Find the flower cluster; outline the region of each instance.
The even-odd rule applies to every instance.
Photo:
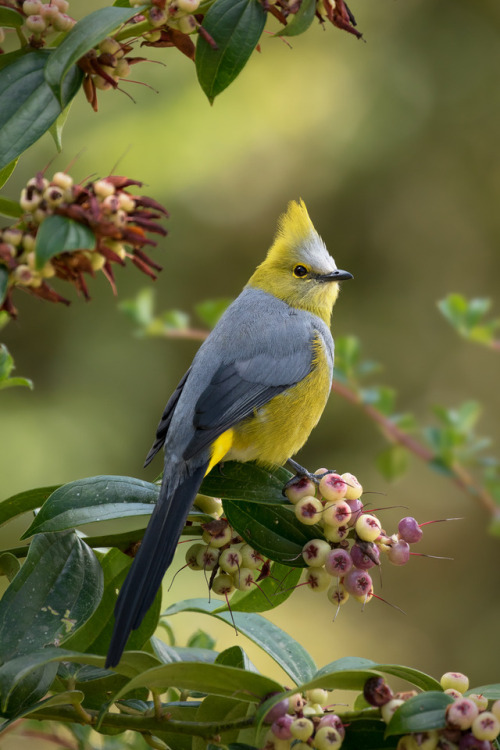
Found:
[[[70,303],[49,285],[47,280],[53,277],[69,282],[88,300],[89,294],[84,274],[94,276],[97,271],[102,271],[115,291],[112,263],[124,265],[127,258],[142,271],[154,279],[161,268],[147,256],[143,249],[147,245],[157,245],[146,233],[165,235],[166,231],[156,221],[168,213],[165,209],[151,198],[130,193],[129,188],[143,184],[122,176],[110,176],[82,185],[73,183],[71,176],[65,172],[56,172],[50,181],[41,173],[30,180],[22,191],[19,203],[23,213],[15,225],[0,230],[0,309],[15,317],[17,312],[11,296],[20,288],[38,297],[55,302]],[[51,249],[55,240],[51,235],[48,250],[41,241],[44,226],[53,232],[62,230],[61,246],[55,254]]]
[[[46,37],[53,33],[67,32],[73,27],[76,21],[66,13],[70,5],[67,0],[50,0],[46,2],[39,0],[17,0],[11,5],[26,17],[22,28],[29,36],[29,45],[36,48],[44,47]],[[0,44],[5,40],[4,31],[0,28]]]
[[[288,750],[293,747],[293,750],[337,750],[341,747],[345,734],[345,728],[339,716],[327,710],[328,698],[328,691],[317,688],[307,691],[304,695],[296,694],[281,701],[272,708],[266,717],[265,722],[272,725],[265,736],[262,750]]]
[[[456,672],[446,672],[440,680],[443,690],[454,700],[447,706],[444,727],[422,732],[404,735],[399,741],[396,750],[493,750],[495,740],[500,735],[500,700],[495,700],[490,706],[488,700],[484,695],[468,692],[469,681],[466,675]],[[369,704],[380,708],[382,719],[388,724],[398,708],[410,698],[416,695],[415,691],[394,694],[382,677],[373,677],[366,682],[364,688],[364,697]]]
[[[366,513],[361,499],[363,488],[354,475],[347,473],[341,475],[320,468],[315,474],[320,478],[318,483],[306,477],[291,484],[286,491],[287,497],[294,506],[295,515],[303,524],[320,526],[324,537],[310,540],[303,548],[303,557],[308,567],[304,582],[315,592],[327,591],[329,601],[338,606],[343,605],[351,596],[364,604],[374,596],[372,579],[368,571],[379,564],[382,552],[392,564],[402,565],[409,561],[411,544],[417,542],[422,538],[422,529],[416,520],[410,516],[399,521],[398,532],[390,536],[385,533],[378,518],[373,514]]]

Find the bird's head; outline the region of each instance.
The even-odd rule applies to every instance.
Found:
[[[293,307],[307,310],[319,316],[329,325],[332,310],[339,293],[339,282],[353,277],[349,272],[337,269],[335,262],[328,252],[324,243],[316,231],[309,217],[305,204],[301,202],[291,201],[285,214],[280,217],[277,234],[265,260],[258,267],[248,282],[249,286],[259,288],[277,297]]]

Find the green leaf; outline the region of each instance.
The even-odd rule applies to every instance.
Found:
[[[15,517],[40,507],[45,501],[59,486],[55,486],[38,488],[19,493],[5,500],[0,503],[0,526]]]
[[[5,299],[8,289],[9,274],[7,269],[2,265],[0,263],[0,305],[2,305]]]
[[[396,393],[392,388],[381,386],[376,387],[361,389],[360,393],[363,403],[368,404],[375,407],[386,416],[388,416],[394,412]]]
[[[58,488],[48,499],[23,537],[26,538],[36,533],[66,529],[100,521],[117,519],[127,516],[150,515],[158,498],[159,489],[157,485],[138,479],[130,477],[101,475],[71,482]]]
[[[24,708],[14,715],[7,721],[0,725],[0,734],[7,729],[9,725],[21,718],[26,717],[39,710],[56,706],[67,705],[74,705],[81,704],[85,696],[83,692],[79,690],[69,690],[54,695],[37,702]]]
[[[0,170],[0,188],[3,187],[10,177],[14,170],[19,160],[16,158]]]
[[[6,591],[0,603],[0,638],[2,663],[18,655],[26,654],[53,643],[64,641],[72,631],[88,619],[96,608],[102,595],[103,583],[102,571],[92,551],[73,531],[54,535],[40,535],[33,540],[25,563]]]
[[[495,701],[500,699],[500,683],[495,684],[490,684],[472,688],[465,693],[466,696],[472,693],[482,695],[489,699],[487,700]]]
[[[64,81],[70,70],[76,70],[75,64],[78,60],[119,26],[143,11],[144,6],[132,8],[108,7],[97,10],[86,16],[74,26],[50,57],[45,68],[45,81],[59,100],[65,104],[63,93]]]
[[[35,253],[37,269],[41,269],[49,259],[61,253],[79,250],[93,250],[96,243],[95,235],[89,227],[64,216],[53,214],[44,219],[39,228],[36,238]]]
[[[241,702],[257,703],[269,693],[282,690],[280,684],[265,676],[237,668],[216,664],[181,662],[150,669],[135,677],[128,683],[126,688],[113,697],[114,702],[124,693],[140,687],[156,688],[162,691],[170,687],[175,687],[181,690],[187,690],[229,697],[238,698]]]
[[[203,613],[221,620],[247,637],[266,652],[287,674],[297,684],[313,679],[316,669],[314,662],[305,649],[289,635],[275,625],[259,615],[254,613],[241,613],[233,610],[232,615],[218,606],[219,602],[208,602],[203,599],[188,599],[174,604],[165,611],[164,616],[171,616],[180,612],[188,612]]]
[[[57,672],[57,664],[47,664],[40,667],[33,666],[30,670],[25,672],[23,676],[17,679],[13,685],[9,686],[9,690],[0,690],[0,711],[4,716],[9,717],[17,716],[23,713],[26,708],[32,708],[39,700],[45,696],[47,692],[51,687]],[[15,659],[6,663],[10,666],[18,660]],[[0,672],[4,669],[0,666]]]
[[[6,346],[2,344],[0,347],[0,381],[8,379],[14,367],[13,359],[8,350]]]
[[[17,157],[38,139],[48,129],[79,90],[84,72],[74,66],[64,82],[59,102],[44,79],[45,65],[53,53],[49,50],[38,50],[18,56],[2,69],[0,76],[0,168],[4,167]]]
[[[204,17],[203,27],[216,43],[217,50],[200,34],[197,42],[195,62],[199,82],[210,103],[234,80],[241,71],[258,43],[266,22],[266,13],[259,0],[216,0]]]
[[[10,218],[17,219],[21,217],[23,212],[18,202],[4,197],[0,197],[0,214],[5,217]],[[14,163],[18,160],[16,159]],[[11,162],[8,166],[10,166]]]
[[[296,568],[305,567],[305,563],[302,556],[302,549],[309,540],[317,538],[323,538],[322,532],[318,526],[308,526],[300,523],[294,513],[292,506],[285,507],[281,505],[271,504],[263,504],[257,505],[252,502],[229,500],[225,500],[223,504],[225,514],[228,521],[233,528],[237,530],[244,540],[260,553],[277,562]]]
[[[234,461],[225,463],[222,469],[218,466],[214,467],[208,476],[204,479],[199,492],[212,497],[226,499],[245,500],[250,502],[277,503],[290,506],[289,501],[283,496],[282,491],[284,485],[293,475],[282,467],[271,470],[265,469],[253,463],[239,463]]]
[[[383,450],[377,457],[376,461],[378,469],[386,480],[393,481],[401,476],[407,471],[409,464],[409,457],[407,449],[400,445],[394,444]]]
[[[391,750],[397,747],[399,738],[385,738],[385,725],[382,721],[378,721],[373,719],[365,719],[351,721],[345,737],[342,743],[342,750]]]
[[[231,698],[209,695],[202,702],[197,711],[195,720],[198,722],[216,721],[222,723],[228,723],[236,719],[242,718],[247,715],[249,708],[248,704],[242,701]],[[214,748],[214,745],[207,744],[206,739],[199,737],[193,737],[192,750],[209,750],[210,747]],[[224,732],[222,738],[226,747],[230,742],[237,739],[240,730],[236,729],[229,732]],[[235,653],[233,649],[228,649],[225,653],[231,652]],[[220,745],[217,745],[217,750],[219,750]]]
[[[56,120],[49,129],[49,131],[54,141],[56,148],[59,153],[62,151],[62,133],[71,108],[71,102],[61,113]]]
[[[277,607],[290,597],[302,574],[302,568],[293,568],[274,562],[271,566],[268,576],[259,582],[248,591],[237,591],[231,596],[230,607],[232,611],[249,612],[263,612]]]
[[[13,8],[2,6],[0,6],[0,27],[19,28],[23,25],[24,21],[24,16],[19,12]]]
[[[105,655],[108,650],[114,624],[114,609],[117,598],[117,593],[123,583],[132,562],[131,558],[116,549],[112,549],[107,552],[98,556],[103,573],[103,593],[98,607],[87,621],[65,640],[65,648],[72,650]],[[146,614],[139,628],[132,632],[127,642],[126,650],[140,650],[153,634],[156,629],[161,609],[161,588],[152,605]]]
[[[215,646],[216,640],[203,630],[199,629],[193,634],[189,637],[187,644],[188,648],[201,648],[213,650]]]
[[[302,1],[298,10],[295,14],[288,16],[287,24],[284,28],[277,32],[274,36],[294,36],[304,33],[311,25],[314,19],[316,10],[316,0],[302,0]]]
[[[6,552],[0,555],[0,575],[7,577],[9,581],[12,581],[15,576],[16,576],[20,569],[20,564],[17,558],[11,553]]]
[[[397,709],[386,728],[386,736],[423,732],[434,729],[440,729],[446,727],[445,711],[447,706],[453,702],[453,698],[445,693],[436,691],[429,691],[415,696],[407,701]]]
[[[164,664],[176,663],[185,661],[196,662],[214,663],[218,657],[218,652],[212,649],[199,647],[178,647],[169,645],[157,637],[151,637],[151,645],[155,655]]]
[[[214,327],[231,302],[234,301],[230,298],[222,298],[214,300],[206,300],[196,305],[194,309],[199,318],[210,328]]]

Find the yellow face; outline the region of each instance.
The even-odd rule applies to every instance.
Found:
[[[332,310],[339,293],[339,283],[332,278],[337,271],[336,265],[313,226],[304,203],[290,202],[287,213],[280,220],[277,236],[265,260],[256,270],[249,282],[249,286],[254,286],[270,293],[294,307],[307,310],[319,316],[329,325]]]

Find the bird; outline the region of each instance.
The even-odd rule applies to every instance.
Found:
[[[146,458],[145,466],[164,448],[164,471],[158,499],[143,538],[116,602],[114,627],[105,667],[118,665],[131,631],[138,628],[151,605],[172,560],[188,514],[204,477],[215,466],[225,461],[254,462],[269,468],[289,464],[300,477],[309,473],[291,458],[303,445],[323,412],[332,385],[334,344],[330,329],[331,312],[339,294],[339,282],[353,278],[351,273],[339,269],[313,225],[304,202],[292,200],[279,220],[276,235],[264,261],[258,266],[239,296],[230,304],[196,354],[192,363],[168,401],[158,426],[154,443]]]

